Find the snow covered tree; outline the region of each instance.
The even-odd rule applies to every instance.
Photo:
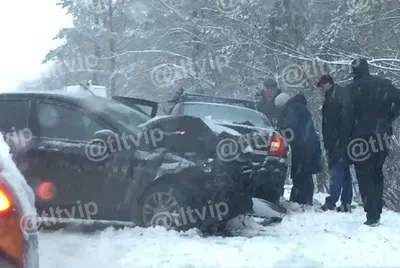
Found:
[[[320,127],[320,109],[323,97],[321,93],[315,91],[315,82],[322,74],[329,73],[334,77],[336,82],[344,85],[349,82],[350,62],[355,57],[365,57],[370,63],[372,72],[390,78],[400,89],[400,62],[398,58],[400,31],[400,3],[394,0],[374,1],[264,0],[234,1],[236,5],[226,5],[223,0],[187,0],[152,0],[148,1],[130,0],[60,0],[59,4],[73,16],[73,27],[61,30],[55,38],[64,40],[63,45],[49,52],[45,60],[56,62],[49,74],[35,82],[46,90],[90,80],[95,83],[107,86],[111,95],[127,95],[155,100],[165,104],[181,86],[189,91],[213,95],[251,99],[262,86],[262,80],[268,77],[275,77],[283,90],[290,93],[303,92],[307,98],[317,126]],[[385,194],[388,205],[392,208],[400,209],[400,181],[398,177],[400,153],[397,148],[388,159],[387,170],[388,189]],[[326,171],[319,179],[318,190],[326,190],[329,177]],[[400,129],[396,124],[395,133],[400,133]]]

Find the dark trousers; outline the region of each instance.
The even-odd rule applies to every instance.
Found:
[[[358,183],[361,196],[363,202],[364,210],[367,214],[367,218],[378,218],[382,212],[383,200],[383,187],[384,181],[383,170],[383,165],[388,155],[388,150],[383,150],[375,153],[372,153],[366,160],[358,162],[354,162],[357,178]]]
[[[293,186],[291,190],[290,199],[291,202],[295,202],[304,205],[302,204],[308,205],[312,205],[313,203],[314,184],[312,174],[299,172],[301,173],[299,173],[292,175]]]
[[[353,194],[352,183],[352,179],[350,171],[350,166],[348,162],[343,160],[338,163],[332,167],[331,171],[329,196],[326,199],[326,203],[332,206],[336,204],[340,196],[341,203],[345,205],[352,203]]]

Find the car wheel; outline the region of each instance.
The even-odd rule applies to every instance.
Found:
[[[186,209],[190,207],[187,196],[183,190],[183,189],[177,187],[169,184],[164,183],[162,184],[157,184],[153,185],[147,190],[145,192],[140,199],[138,209],[139,209],[138,218],[139,223],[142,227],[163,226],[168,230],[172,229],[177,230],[186,230],[195,227],[195,223],[191,222],[185,214]]]

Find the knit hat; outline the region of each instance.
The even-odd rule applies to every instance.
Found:
[[[291,96],[285,93],[280,93],[275,99],[275,106],[279,108],[280,108],[286,104],[291,98]]]
[[[276,87],[278,86],[276,80],[272,78],[269,78],[265,80],[263,84],[266,87]]]
[[[353,60],[351,64],[352,68],[352,74],[355,75],[360,75],[369,74],[369,65],[367,61],[368,60],[362,59],[364,58],[361,58]]]

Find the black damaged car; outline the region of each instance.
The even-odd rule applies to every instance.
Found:
[[[240,155],[254,167],[258,167],[254,175],[254,188],[253,197],[268,201],[265,205],[279,211],[286,212],[280,206],[280,198],[284,192],[284,185],[289,176],[291,164],[290,147],[287,139],[291,138],[292,132],[278,133],[272,126],[266,116],[254,109],[255,103],[250,101],[237,99],[223,98],[190,93],[186,93],[182,91],[177,93],[172,101],[172,105],[167,115],[154,117],[157,113],[158,104],[152,101],[127,97],[113,97],[118,101],[153,118],[139,125],[142,129],[149,131],[156,129],[162,129],[168,136],[163,139],[162,146],[188,159],[204,159],[208,157],[216,158],[228,164]],[[223,144],[230,141],[229,137],[223,139],[224,135],[232,135],[238,138],[236,144]],[[209,136],[213,137],[216,134],[220,136],[219,143],[210,142]],[[197,119],[201,119],[202,123]]]
[[[255,178],[256,183],[254,197],[263,199],[278,205],[281,196],[283,195],[285,182],[288,178],[291,165],[290,148],[288,142],[294,134],[289,130],[279,134],[273,127],[265,115],[255,110],[255,103],[251,101],[238,99],[215,97],[198,94],[186,93],[182,90],[175,95],[170,108],[169,114],[174,116],[185,115],[196,116],[200,118],[205,122],[234,130],[248,140],[253,150],[253,154],[248,154],[252,162],[262,166],[264,172],[258,172]]]
[[[148,120],[147,111],[152,115],[152,109],[145,103],[132,109],[118,101],[94,96],[82,96],[65,93],[32,92],[0,93],[0,128],[3,133],[26,133],[21,136],[9,135],[7,140],[15,161],[29,184],[36,193],[36,205],[40,217],[54,217],[133,222],[141,226],[163,225],[169,228],[184,230],[193,227],[198,227],[203,230],[241,214],[251,211],[252,207],[251,195],[254,187],[253,177],[259,167],[253,165],[244,151],[233,161],[225,162],[215,157],[215,147],[221,139],[230,139],[236,142],[239,137],[222,130],[219,135],[199,118],[190,116],[169,116],[168,120],[163,119],[163,128],[148,127],[157,123],[157,119]],[[193,153],[184,146],[200,148],[204,151],[204,155],[197,151]],[[191,126],[187,129],[177,131],[179,125]],[[187,143],[180,140],[175,139],[183,136],[187,139]],[[90,214],[86,209],[89,203],[92,207]],[[172,151],[171,146],[177,149]]]

